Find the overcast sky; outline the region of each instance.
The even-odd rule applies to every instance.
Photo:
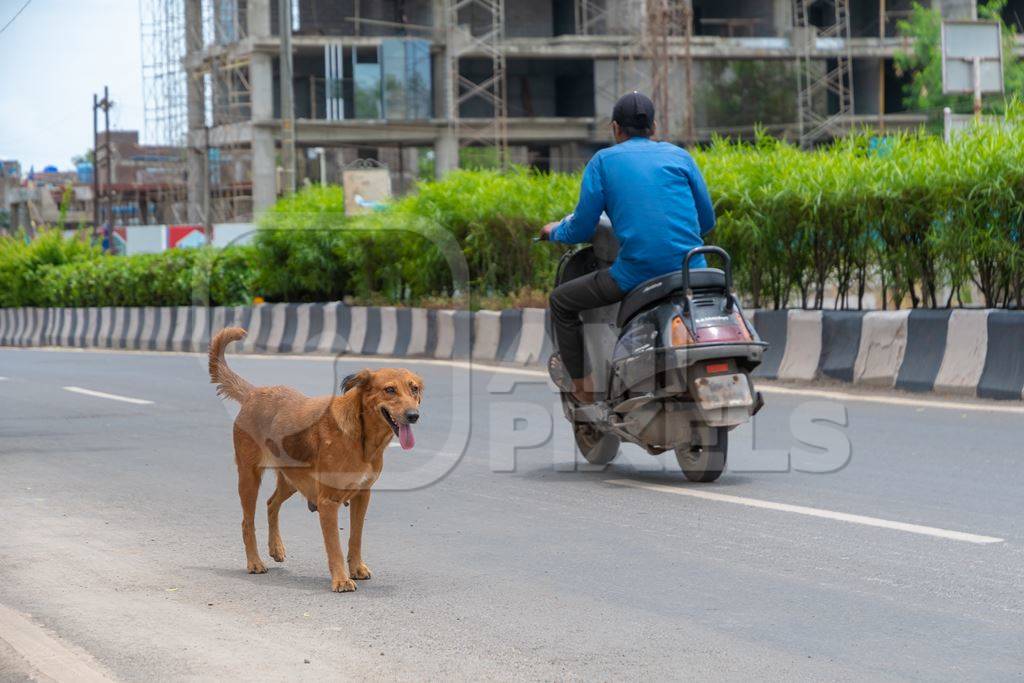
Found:
[[[0,159],[20,160],[25,173],[33,164],[38,171],[50,163],[63,170],[71,167],[71,158],[92,147],[92,95],[108,85],[116,106],[111,111],[111,129],[141,129],[144,117],[142,97],[140,39],[138,0],[32,0],[26,9],[0,36]],[[8,22],[26,0],[0,0],[0,28]]]

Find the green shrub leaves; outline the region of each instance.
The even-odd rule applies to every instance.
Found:
[[[165,306],[204,303],[232,305],[251,303],[254,274],[252,266],[255,250],[248,247],[222,249],[174,249],[158,254],[144,254],[127,257],[103,255],[98,249],[90,246],[85,235],[66,240],[58,230],[45,230],[30,244],[20,236],[0,238],[0,306]]]

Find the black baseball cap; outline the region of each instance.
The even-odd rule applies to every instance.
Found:
[[[655,110],[653,102],[646,96],[636,91],[634,91],[621,97],[613,107],[612,119],[621,126],[644,131],[652,126],[655,116]]]

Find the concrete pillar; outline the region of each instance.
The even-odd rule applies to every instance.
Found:
[[[272,130],[254,126],[252,136],[251,148],[252,154],[252,187],[253,209],[254,218],[258,218],[263,212],[274,204],[276,200],[276,153],[274,135]]]
[[[453,79],[449,63],[450,57],[448,49],[445,4],[445,0],[433,0],[433,23],[436,38],[442,49],[434,56],[433,69],[434,99],[435,117],[445,120],[449,125],[441,129],[434,143],[435,161],[435,175],[439,180],[450,171],[459,168],[459,143],[452,124],[453,118],[457,116]]]
[[[275,202],[277,191],[275,138],[273,124],[273,75],[271,54],[252,54],[250,66],[252,122],[252,156],[253,212],[256,217]]]
[[[404,194],[412,189],[419,177],[419,147],[405,147],[401,150],[403,175],[401,187],[396,189]]]
[[[439,48],[433,57],[432,66],[433,100],[433,117],[447,119],[451,117],[449,94],[451,77],[449,63],[448,28],[446,24],[446,0],[432,0],[432,10],[434,41]]]
[[[441,130],[434,144],[435,160],[435,175],[439,180],[449,172],[459,167],[459,145],[453,129],[449,127],[441,129]]]
[[[246,8],[247,16],[247,26],[248,32],[251,37],[267,37],[271,36],[271,13],[270,0],[248,0]]]
[[[208,220],[206,213],[208,187],[206,175],[206,149],[202,143],[205,120],[205,111],[204,80],[201,74],[190,71],[186,75],[187,121],[188,132],[187,139],[187,203],[186,215],[188,222],[195,224],[205,224]],[[202,51],[202,23],[201,0],[185,0],[185,23],[186,59]]]
[[[774,34],[777,36],[787,36],[792,28],[793,22],[792,8],[793,6],[792,0],[774,0],[772,10]]]

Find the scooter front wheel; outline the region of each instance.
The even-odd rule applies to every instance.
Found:
[[[603,466],[611,463],[618,454],[621,440],[617,436],[601,432],[588,423],[576,423],[574,427],[574,434],[576,443],[579,450],[589,464]]]
[[[726,466],[728,447],[728,427],[706,428],[699,442],[686,447],[675,448],[677,461],[685,476],[689,481],[699,483],[709,483],[718,479],[724,471]]]

